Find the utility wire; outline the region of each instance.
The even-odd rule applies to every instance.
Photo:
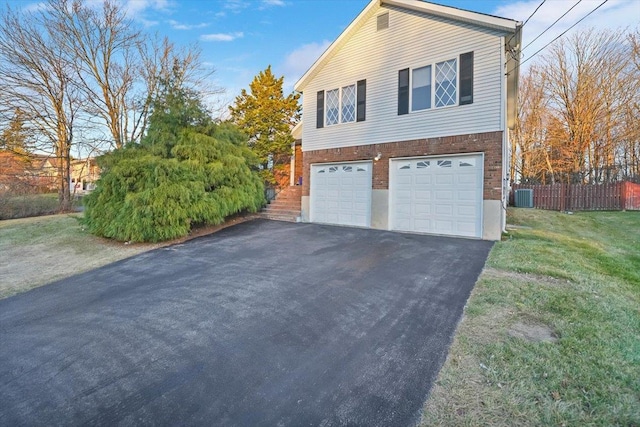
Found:
[[[507,72],[507,75],[514,71],[518,67],[531,59],[539,53],[561,37],[569,31],[574,27],[585,19],[610,0],[605,0],[591,11],[560,34],[526,59]]]
[[[570,8],[561,16],[544,30],[536,37],[524,47],[520,50],[523,51],[533,43],[545,33],[550,29],[563,18],[572,10],[579,4],[583,1],[581,0],[580,0],[576,3]]]
[[[531,14],[525,21],[522,26],[519,27],[518,31],[522,32],[522,29],[529,21],[535,14],[546,1],[547,0],[542,0],[542,1]],[[516,33],[514,33],[509,39],[507,42],[507,45],[516,35]],[[581,1],[583,0],[579,0]]]

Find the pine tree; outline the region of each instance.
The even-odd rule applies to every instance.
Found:
[[[231,123],[215,124],[202,104],[198,94],[188,90],[174,80],[162,83],[166,86],[154,103],[147,134],[140,145],[134,144],[115,150],[99,159],[102,174],[95,190],[85,198],[84,222],[93,234],[125,241],[160,241],[185,236],[195,224],[220,224],[229,216],[242,211],[255,212],[264,205],[264,190],[262,181],[257,172],[258,160],[247,146],[246,136]]]
[[[276,78],[271,71],[271,65],[264,70],[260,72],[250,84],[250,93],[243,89],[240,96],[236,97],[234,106],[230,106],[232,121],[249,136],[249,145],[259,158],[265,181],[271,184],[275,184],[274,170],[288,163],[291,152],[291,145],[294,141],[291,135],[291,128],[300,120],[299,94],[290,94],[285,98],[283,94],[283,76]]]
[[[26,157],[29,151],[28,147],[29,143],[29,135],[25,127],[24,114],[20,109],[17,109],[7,126],[0,134],[0,150],[5,150],[17,155]]]

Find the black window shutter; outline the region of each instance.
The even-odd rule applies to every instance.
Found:
[[[469,52],[460,55],[460,88],[459,95],[460,93],[459,105],[473,104],[473,79],[474,57],[474,52]]]
[[[324,91],[318,91],[317,94],[317,118],[316,127],[319,128],[323,128],[324,126]]]
[[[408,114],[409,110],[409,69],[408,68],[399,71],[398,82],[398,115]]]
[[[361,80],[357,82],[357,122],[365,121],[366,117],[366,80]]]

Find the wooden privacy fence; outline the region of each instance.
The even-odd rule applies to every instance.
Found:
[[[511,203],[513,206],[515,190],[522,189],[533,189],[533,207],[541,209],[567,211],[590,210],[640,210],[640,184],[628,182],[618,182],[609,184],[561,184],[539,185],[513,184],[510,196]]]

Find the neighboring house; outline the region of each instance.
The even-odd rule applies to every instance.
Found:
[[[95,182],[99,179],[100,171],[95,158],[87,158],[85,159],[71,160],[71,166],[70,177],[71,181],[70,190],[73,193],[80,193],[90,191],[95,188]]]
[[[0,151],[0,190],[13,192],[48,191],[56,188],[56,182],[57,170],[48,157],[35,155],[21,154],[8,151]]]
[[[508,193],[509,133],[515,119],[521,22],[416,0],[373,0],[295,85],[296,90],[303,93],[302,160],[302,221],[499,240],[505,225],[505,210]],[[300,162],[300,155],[294,155],[293,166]]]
[[[58,189],[58,181],[60,160],[54,157],[35,154],[19,154],[7,151],[0,151],[0,190],[5,191],[37,192],[46,191],[54,191]],[[75,193],[93,190],[100,173],[95,157],[78,160],[72,160],[70,167],[70,192]]]

